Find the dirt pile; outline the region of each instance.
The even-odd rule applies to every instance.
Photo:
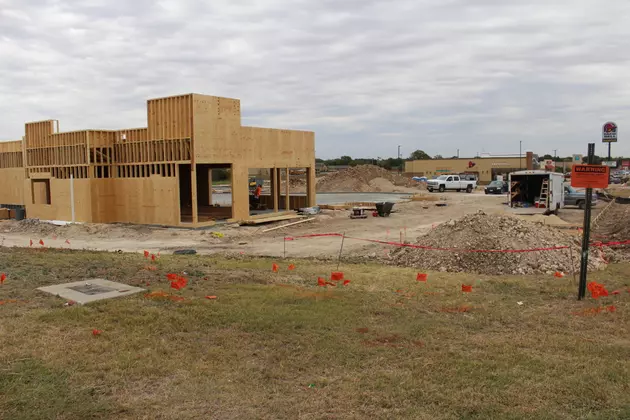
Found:
[[[509,216],[499,215],[490,215],[481,212],[442,224],[425,236],[419,237],[416,244],[429,247],[483,250],[517,250],[545,248],[568,245],[572,247],[573,266],[575,270],[579,271],[580,246],[574,235],[555,228]],[[553,274],[557,271],[571,274],[571,257],[568,249],[548,251],[526,252],[502,252],[480,253],[429,250],[409,248],[400,248],[390,253],[389,262],[394,265],[420,268],[430,270],[454,272],[467,272],[492,275],[505,274]],[[605,264],[598,250],[593,249],[589,261],[589,269],[599,269]]]
[[[601,217],[597,219],[595,233],[601,236],[602,238],[617,241],[630,240],[630,224],[628,224],[628,220],[630,220],[630,205],[614,203],[606,211]]]
[[[594,241],[609,242],[621,242],[630,240],[630,226],[627,221],[630,219],[630,205],[626,204],[613,203],[609,208],[606,208],[601,216],[596,219],[591,239]],[[630,245],[620,245],[616,246],[602,248],[606,258],[613,262],[630,261]]]
[[[403,176],[374,165],[360,165],[337,172],[329,174],[319,179],[317,183],[317,192],[390,192],[403,191],[407,188],[415,188],[420,189],[423,187],[419,183]]]
[[[307,181],[305,177],[290,176],[289,181],[290,193],[302,193],[306,192],[307,185]],[[286,181],[282,181],[280,186],[281,192],[284,192],[286,187]]]
[[[43,237],[58,236],[62,238],[70,238],[86,236],[93,236],[101,238],[115,237],[124,238],[141,238],[152,234],[152,228],[142,225],[93,224],[83,223],[59,225],[41,221],[37,219],[25,219],[21,221],[16,221],[12,220],[4,222],[0,227],[1,231],[6,232],[14,232],[29,233],[35,235],[34,237]]]

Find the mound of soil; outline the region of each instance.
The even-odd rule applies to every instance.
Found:
[[[576,236],[556,228],[510,216],[498,215],[490,215],[480,212],[442,224],[424,236],[418,238],[416,244],[428,247],[468,250],[517,250],[547,248],[558,246],[571,246],[573,261],[573,269],[579,272],[580,245]],[[442,251],[408,248],[400,248],[390,253],[389,262],[394,265],[412,267],[445,272],[467,272],[492,275],[509,274],[553,274],[557,271],[571,274],[572,263],[569,249],[529,252],[497,252],[477,253],[458,251]],[[589,260],[589,269],[596,270],[606,265],[598,249],[591,249]]]
[[[423,185],[403,176],[380,167],[372,165],[360,165],[337,172],[329,174],[319,179],[317,183],[317,192],[390,192],[403,191],[407,188],[413,188],[422,189]]]
[[[289,181],[290,193],[302,193],[306,192],[307,184],[307,179],[303,176],[290,176]],[[286,181],[281,181],[280,186],[280,191],[284,193],[286,186]]]
[[[64,238],[71,238],[85,236],[93,236],[101,238],[113,237],[120,238],[140,238],[151,235],[154,230],[148,226],[141,225],[101,224],[84,223],[61,225],[57,225],[35,219],[25,219],[21,221],[7,221],[1,226],[5,232],[28,233],[35,235],[35,238],[54,236],[58,236]]]

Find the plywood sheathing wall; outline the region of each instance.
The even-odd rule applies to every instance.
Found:
[[[195,94],[192,97],[194,127],[193,132],[194,163],[233,163],[237,161],[244,163],[243,158],[244,156],[240,133],[241,127],[240,100]]]
[[[301,168],[314,166],[315,162],[314,145],[314,133],[308,131],[288,130],[242,126],[241,131],[241,143],[243,150],[243,158],[250,166],[255,168],[259,167],[263,168],[280,167]]]
[[[51,200],[50,204],[32,204],[32,179],[26,179],[23,184],[26,202],[27,214],[29,218],[36,218],[44,220],[56,220],[71,221],[72,219],[70,186],[72,182],[68,179],[61,179],[51,178],[48,176],[50,187],[50,194]],[[87,179],[74,179],[75,222],[91,222],[91,180]],[[40,180],[46,176],[42,174],[37,176]]]
[[[24,187],[25,173],[23,168],[7,168],[3,169],[0,169],[0,204],[17,205],[24,205]]]
[[[24,191],[23,186],[25,177],[25,173],[23,166],[22,141],[10,141],[6,142],[0,142],[0,204],[13,205],[24,205]]]
[[[179,216],[177,204],[179,202],[177,178],[171,177],[152,176],[147,178],[103,179],[92,180],[92,217],[95,222],[106,223],[120,222],[124,223],[155,224],[175,226],[179,225]]]

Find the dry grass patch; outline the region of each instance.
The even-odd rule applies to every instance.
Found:
[[[373,265],[342,265],[345,276],[353,281],[346,287],[317,288],[317,277],[329,274],[335,266],[313,261],[276,261],[281,267],[280,273],[271,273],[271,259],[244,260],[190,256],[164,256],[155,262],[156,271],[146,270],[143,256],[128,254],[0,249],[0,270],[10,274],[0,291],[0,300],[13,299],[21,302],[0,305],[0,418],[15,419],[144,419],[301,419],[324,418],[504,419],[597,419],[630,418],[630,322],[629,266],[618,265],[591,276],[610,288],[625,291],[600,302],[576,302],[574,280],[549,277],[497,277],[429,272],[428,283],[417,282],[414,270]],[[83,306],[63,306],[63,300],[33,290],[37,287],[92,277],[101,277],[154,291],[163,290],[185,298],[180,302],[137,295]],[[189,285],[180,292],[168,289],[168,272],[188,275]],[[617,311],[581,317],[572,314],[592,307],[615,304]],[[473,293],[462,294],[461,284],[473,284]],[[217,300],[204,299],[208,295],[217,295]],[[93,337],[93,328],[104,332]],[[288,272],[290,262],[298,268]]]

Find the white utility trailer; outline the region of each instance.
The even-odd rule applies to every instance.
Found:
[[[564,208],[564,175],[560,173],[541,171],[543,170],[527,170],[510,173],[508,179],[509,190],[508,197],[508,205],[519,213],[532,214],[539,213],[546,214],[557,213],[559,209]]]

